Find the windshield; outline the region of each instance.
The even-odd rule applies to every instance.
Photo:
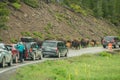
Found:
[[[12,46],[10,45],[4,45],[10,50],[12,50]]]
[[[111,41],[115,38],[113,37],[105,37],[104,40],[109,41]]]
[[[45,47],[56,47],[57,46],[56,42],[44,42],[42,46]]]

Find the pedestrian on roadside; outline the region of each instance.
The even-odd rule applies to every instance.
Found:
[[[108,45],[108,50],[111,51],[112,51],[112,45],[111,41]]]
[[[24,60],[23,56],[24,54],[25,47],[22,42],[19,42],[16,47],[16,48],[19,52],[20,58],[20,62],[23,62]]]

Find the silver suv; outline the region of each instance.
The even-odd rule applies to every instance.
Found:
[[[38,46],[36,42],[26,42],[24,43],[25,47],[25,53],[24,57],[25,59],[30,58],[33,60],[38,59],[42,60],[40,59],[42,59],[42,55],[41,51]]]
[[[106,48],[110,42],[111,44],[112,42],[112,45],[115,49],[118,45],[120,48],[120,41],[119,37],[115,36],[107,36],[103,38],[102,42],[103,48]]]
[[[5,67],[6,62],[8,65],[9,66],[13,65],[12,64],[12,55],[11,51],[9,51],[7,47],[5,47],[4,43],[0,43],[0,65],[1,67]]]

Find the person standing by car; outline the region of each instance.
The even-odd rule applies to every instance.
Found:
[[[20,58],[20,62],[23,62],[24,60],[23,56],[24,54],[25,47],[22,42],[19,42],[16,47],[16,48],[19,52]]]

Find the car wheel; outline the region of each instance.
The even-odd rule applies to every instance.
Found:
[[[33,61],[35,61],[35,54],[33,54]]]
[[[58,58],[60,58],[60,53],[58,53]]]
[[[8,66],[11,66],[12,64],[12,58],[8,64]]]
[[[113,45],[114,48],[116,48],[116,45]]]
[[[19,62],[18,61],[18,57],[16,55],[15,58],[13,61],[15,63]]]
[[[42,59],[43,58],[42,53],[39,58],[41,61]]]
[[[103,44],[103,48],[106,48],[105,44],[104,46]]]
[[[45,57],[44,53],[43,55],[42,53],[42,57]]]
[[[5,61],[6,63],[5,58],[2,59],[1,67],[3,67],[4,69],[5,65]]]
[[[68,55],[68,49],[65,55],[66,58]]]
[[[68,51],[65,55],[66,58],[68,55]]]

